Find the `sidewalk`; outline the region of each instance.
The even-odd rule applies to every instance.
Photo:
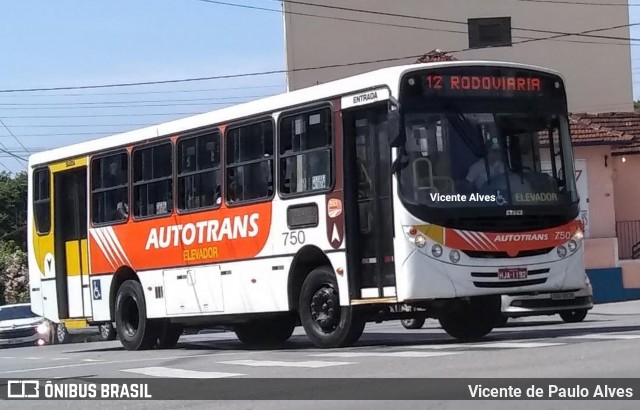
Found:
[[[640,315],[640,300],[633,301],[629,301],[612,303],[600,304],[596,304],[590,312],[590,314],[617,315]]]

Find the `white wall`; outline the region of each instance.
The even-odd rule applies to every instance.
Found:
[[[436,48],[444,50],[460,50],[468,47],[468,37],[466,25],[381,16],[285,3],[285,10],[295,12],[461,32],[457,33],[392,27],[286,14],[285,21],[287,67],[293,69],[423,54]],[[564,40],[610,43],[606,45],[557,41],[540,41],[506,47],[468,51],[454,54],[461,59],[507,60],[549,67],[561,72],[566,76],[570,111],[578,112],[633,111],[630,47],[623,45],[610,45],[623,41],[576,37],[568,37]],[[520,41],[522,37],[547,37],[553,35],[514,30],[519,27],[564,32],[579,32],[593,29],[629,24],[627,7],[602,7],[502,0],[305,0],[305,2],[369,10],[466,22],[468,18],[489,17],[511,17],[513,42]],[[294,72],[289,77],[289,88],[293,90],[386,66],[414,62],[414,58],[406,60],[329,69]],[[623,28],[595,33],[610,36],[629,37],[629,28]],[[585,0],[593,3],[603,0]]]

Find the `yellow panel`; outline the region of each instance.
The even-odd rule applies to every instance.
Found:
[[[83,157],[72,159],[67,160],[52,164],[50,166],[51,173],[54,173],[76,168],[84,166],[87,166],[88,162],[88,157]]]
[[[51,233],[44,235],[39,235],[36,230],[35,226],[35,222],[32,222],[32,230],[33,234],[32,239],[32,250],[40,272],[43,275],[45,271],[45,259],[47,254],[49,253],[53,255],[54,249],[53,234]]]
[[[87,239],[86,239],[81,240],[82,271],[81,271],[83,275],[88,275],[89,273],[88,252],[88,243]]]
[[[67,329],[79,329],[87,327],[87,321],[83,319],[67,319],[63,321]]]
[[[65,243],[66,257],[67,272],[67,276],[77,276],[81,274],[80,265],[80,251],[77,239]]]
[[[443,227],[431,224],[427,225],[422,225],[416,226],[417,230],[419,231],[437,243],[444,244],[444,229]]]

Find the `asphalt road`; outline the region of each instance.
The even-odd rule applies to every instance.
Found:
[[[217,333],[183,336],[174,350],[132,352],[124,351],[118,342],[98,342],[38,347],[25,347],[0,350],[0,378],[63,378],[67,379],[173,377],[182,378],[359,378],[461,377],[500,378],[546,377],[565,378],[578,377],[607,378],[640,377],[640,301],[597,306],[583,323],[566,325],[556,316],[514,320],[504,328],[495,330],[481,342],[461,345],[446,335],[434,321],[428,321],[422,330],[405,330],[397,321],[368,325],[359,343],[352,348],[325,350],[313,348],[299,328],[284,348],[277,350],[248,350],[231,333]],[[638,409],[638,402],[553,402],[549,401],[455,402],[356,402],[352,401],[282,402],[277,401],[255,402],[238,401],[210,402],[102,402],[85,403],[92,408],[148,408],[160,409],[259,408],[263,409],[298,408],[338,409],[347,408],[419,408],[456,409],[460,408],[487,409]],[[14,401],[9,408],[50,409],[67,408],[68,404],[60,401],[20,403]]]

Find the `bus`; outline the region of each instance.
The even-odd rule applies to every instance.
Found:
[[[313,345],[322,348],[350,346],[360,338],[366,323],[417,317],[435,317],[449,335],[463,341],[479,339],[495,328],[502,295],[570,292],[586,287],[579,208],[564,81],[558,73],[542,68],[506,62],[467,61],[418,64],[391,67],[162,124],[33,154],[29,159],[29,269],[32,310],[55,323],[97,325],[115,322],[118,337],[126,350],[174,347],[185,327],[219,326],[234,330],[241,342],[251,345],[276,345],[288,340],[296,326],[302,326]]]

